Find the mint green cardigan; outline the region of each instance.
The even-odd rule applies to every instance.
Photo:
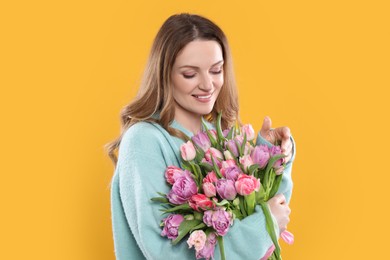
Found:
[[[118,160],[111,186],[111,207],[114,242],[116,258],[120,260],[157,259],[177,260],[190,259],[195,259],[194,249],[189,249],[185,239],[173,247],[170,240],[160,235],[161,231],[160,224],[163,217],[161,213],[161,204],[153,202],[149,199],[157,196],[157,192],[168,193],[170,188],[165,181],[164,174],[166,167],[170,165],[180,166],[180,152],[179,148],[183,140],[172,136],[158,124],[143,122],[139,122],[129,128],[124,134],[120,145]],[[254,214],[242,220],[235,220],[224,240],[226,259],[231,260],[241,259],[250,260],[259,260],[266,252],[272,243],[265,226],[265,218],[261,209],[258,205]],[[293,157],[287,165],[279,191],[285,195],[288,203],[291,197],[292,187],[291,171],[292,163],[295,156],[295,144],[293,150]],[[191,137],[193,134],[174,121],[171,126],[182,131]],[[257,143],[269,143],[258,134]],[[215,250],[215,259],[220,259],[218,244]]]

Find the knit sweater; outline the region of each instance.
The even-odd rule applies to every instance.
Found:
[[[184,238],[179,244],[173,246],[170,239],[161,236],[160,222],[164,217],[161,212],[161,204],[152,202],[150,198],[158,196],[157,192],[168,193],[170,188],[166,182],[164,175],[166,167],[172,165],[180,167],[180,146],[184,141],[171,135],[157,123],[139,122],[129,128],[124,134],[120,145],[118,160],[111,186],[111,207],[115,252],[117,260],[165,259],[174,260],[195,259],[195,251],[189,248]],[[266,229],[265,217],[261,207],[257,205],[253,214],[241,220],[235,219],[233,225],[224,237],[225,254],[227,259],[234,259],[259,260],[273,243]],[[292,185],[291,172],[292,162],[295,156],[295,144],[293,150],[293,158],[287,163],[278,193],[284,193],[288,203],[291,197]],[[175,121],[170,126],[178,129],[190,137],[194,135]],[[258,134],[257,143],[271,145]],[[215,249],[215,259],[220,259],[218,244]]]

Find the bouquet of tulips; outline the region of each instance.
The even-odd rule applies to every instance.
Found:
[[[151,199],[164,204],[163,212],[170,215],[163,219],[161,224],[163,228],[161,235],[171,239],[173,246],[188,235],[187,243],[190,248],[194,247],[196,258],[213,258],[215,246],[218,242],[222,259],[225,259],[223,240],[223,236],[227,234],[235,219],[242,219],[252,214],[256,205],[260,205],[265,214],[267,230],[274,244],[263,259],[281,259],[279,246],[272,216],[266,202],[275,195],[281,182],[284,167],[283,156],[280,146],[254,145],[255,133],[251,125],[235,126],[229,129],[221,130],[221,113],[217,117],[216,130],[208,128],[203,121],[205,131],[198,133],[180,147],[182,162],[182,168],[171,166],[167,167],[165,174],[166,180],[172,187],[168,194],[159,193],[160,196]],[[287,242],[291,242],[292,233],[285,233],[281,235]]]

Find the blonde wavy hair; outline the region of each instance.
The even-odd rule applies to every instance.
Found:
[[[140,121],[155,122],[159,124],[171,134],[185,140],[189,138],[182,132],[170,127],[175,115],[175,108],[171,85],[171,73],[173,65],[178,54],[189,42],[196,40],[213,40],[219,43],[222,49],[224,61],[223,69],[224,73],[224,84],[215,103],[214,107],[210,114],[205,117],[208,121],[212,122],[216,119],[218,112],[223,111],[222,118],[222,125],[223,129],[231,126],[238,120],[238,113],[239,109],[237,89],[235,81],[231,54],[227,39],[224,33],[215,23],[204,17],[192,14],[184,13],[173,15],[166,20],[155,37],[143,76],[139,90],[134,100],[123,108],[120,114],[121,122],[121,133],[119,137],[104,146],[115,166],[117,162],[117,150],[121,142],[123,135],[130,126]],[[151,118],[157,111],[160,115],[158,119]]]

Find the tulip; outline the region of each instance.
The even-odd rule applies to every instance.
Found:
[[[217,181],[216,188],[217,192],[222,199],[232,200],[236,197],[237,193],[237,192],[234,185],[234,181],[226,179],[220,179]]]
[[[211,182],[206,182],[202,184],[202,188],[204,192],[205,195],[210,198],[211,197],[212,197],[216,196],[216,189],[215,185]]]
[[[231,212],[224,211],[226,210],[224,209],[220,208],[216,210],[208,210],[204,212],[203,221],[208,227],[213,227],[217,234],[221,236],[224,236],[228,231],[230,227],[233,223],[233,217]]]
[[[184,176],[178,178],[173,185],[171,190],[167,195],[168,200],[173,204],[178,205],[180,205],[186,203],[192,196],[196,194],[198,189],[196,184],[194,180],[193,180],[191,176],[184,175]]]
[[[218,182],[216,181],[218,180],[216,175],[214,171],[210,171],[212,172],[209,172],[203,180],[203,183],[209,182],[214,183]]]
[[[191,141],[187,141],[187,142],[181,145],[180,149],[182,158],[186,161],[190,161],[194,159],[196,155],[195,147]]]
[[[240,174],[238,177],[238,178],[235,183],[235,187],[238,194],[243,195],[245,196],[250,194],[254,191],[259,191],[260,187],[260,180],[252,176],[244,174]]]
[[[273,253],[275,249],[275,245],[273,243],[269,249],[268,249],[266,253],[260,260],[267,260]]]
[[[192,139],[193,142],[200,148],[205,152],[211,147],[211,143],[210,140],[208,136],[205,132],[199,132],[198,134],[193,136]]]
[[[246,134],[246,139],[249,141],[253,140],[255,137],[255,132],[252,126],[253,125],[247,124],[246,124],[241,127],[241,131]]]
[[[251,155],[245,155],[239,159],[239,161],[242,165],[245,171],[247,171],[250,166],[254,164],[254,163],[251,157],[249,156]]]
[[[215,246],[217,243],[217,237],[215,233],[213,232],[211,232],[207,237],[206,241],[203,247],[200,251],[196,251],[196,258],[198,259],[205,258],[206,260],[213,259],[214,259],[214,254]]]
[[[206,242],[206,235],[203,230],[197,230],[192,232],[188,240],[187,239],[187,243],[190,249],[191,247],[192,249],[193,245],[196,251],[197,252],[203,249],[204,246]]]
[[[286,230],[281,233],[281,237],[286,243],[290,245],[294,243],[294,235],[290,232]]]
[[[164,227],[161,233],[161,236],[167,236],[168,238],[173,240],[177,238],[178,234],[178,230],[180,225],[183,220],[184,222],[184,218],[182,215],[178,214],[172,214],[167,217],[168,218],[163,219]]]
[[[255,147],[251,154],[252,161],[253,161],[256,165],[257,163],[262,170],[267,164],[270,158],[270,154],[269,149],[267,145],[259,145]]]
[[[189,206],[195,210],[198,211],[200,211],[200,209],[205,210],[213,208],[214,206],[213,202],[205,195],[203,194],[196,194],[192,196],[189,201]]]
[[[182,176],[186,175],[190,176],[190,172],[186,170],[182,170],[181,168],[174,166],[168,166],[165,172],[165,177],[168,183],[170,183],[172,186],[178,178]]]

